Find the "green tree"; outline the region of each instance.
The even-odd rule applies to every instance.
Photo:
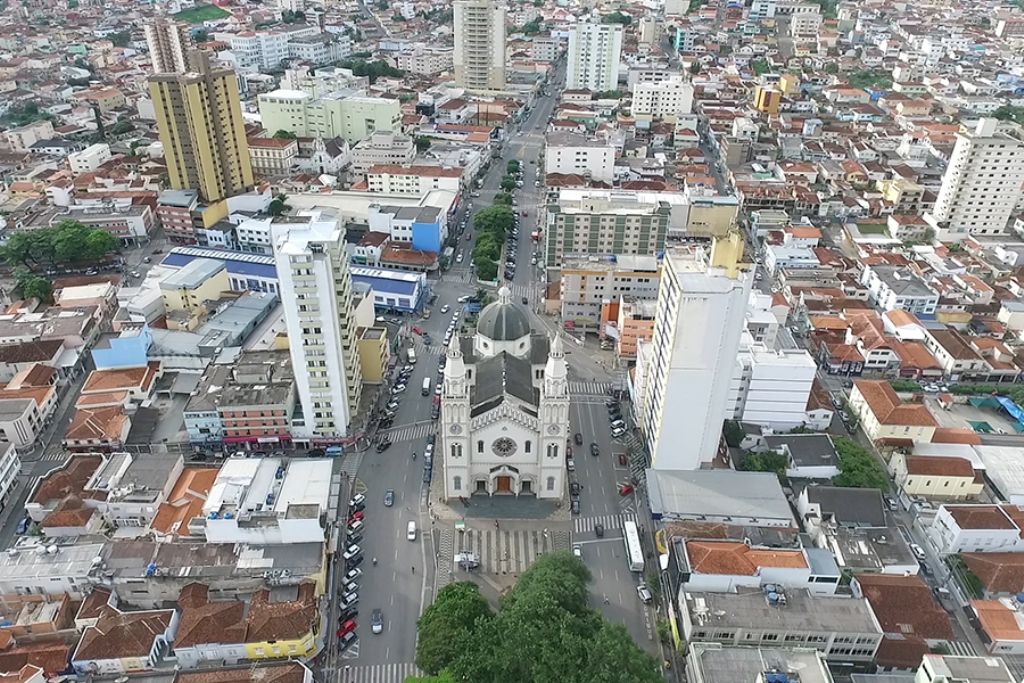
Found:
[[[543,30],[543,25],[541,19],[538,17],[528,22],[521,27],[520,31],[526,35],[535,35],[539,33]]]
[[[437,674],[450,662],[457,658],[460,650],[467,647],[474,631],[481,622],[492,617],[487,601],[480,595],[478,586],[470,582],[457,582],[444,587],[438,594],[433,604],[425,610],[418,622],[419,636],[417,644],[416,663],[419,668],[428,673]]]
[[[112,34],[108,37],[115,47],[127,47],[130,43],[131,39],[131,35],[130,31],[126,30]]]
[[[736,448],[739,447],[745,436],[745,432],[737,421],[729,420],[724,423],[723,433],[728,446]]]
[[[209,32],[205,29],[197,29],[192,32],[193,41],[198,44],[199,44],[209,41]]]
[[[389,5],[386,0],[377,0],[376,4],[376,8],[380,11],[386,11]]]
[[[515,220],[511,207],[500,204],[495,204],[478,212],[474,216],[474,228],[480,233],[491,233],[499,245],[504,243],[507,233],[514,224]]]
[[[480,280],[489,281],[495,280],[497,278],[498,266],[495,261],[483,259],[478,261],[474,258],[477,276]]]
[[[51,282],[46,278],[37,275],[26,269],[19,269],[15,274],[15,289],[19,296],[24,299],[36,298],[42,302],[48,304],[52,303],[53,288]]]
[[[342,61],[338,63],[344,68],[351,69],[355,76],[367,77],[371,84],[375,83],[380,77],[391,77],[398,78],[404,76],[404,71],[398,69],[383,61],[368,61],[367,60],[353,57]]]
[[[881,464],[869,451],[855,442],[845,437],[835,437],[833,441],[838,455],[840,474],[833,478],[833,485],[860,488],[877,488],[884,492],[889,490],[890,484],[888,476]]]
[[[493,202],[494,205],[502,204],[510,207],[513,199],[512,195],[506,192],[500,192],[495,195]]]
[[[826,74],[834,75],[839,73],[839,65],[834,62],[830,62],[825,65],[825,70]]]
[[[286,203],[287,197],[285,194],[281,193],[271,201],[268,207],[268,213],[272,216],[279,216],[291,209],[291,206]]]
[[[405,683],[458,683],[458,682],[449,671],[444,671],[436,676],[412,677],[405,678]]]
[[[500,255],[500,247],[491,235],[484,235],[477,240],[472,253],[474,261],[496,261]]]
[[[752,70],[757,77],[770,72],[770,66],[766,59],[761,58],[751,60],[750,65]]]
[[[1024,125],[1024,107],[1008,105],[1003,105],[993,111],[992,116],[997,119],[1007,121],[1012,121],[1019,124]]]
[[[506,165],[506,175],[512,175],[518,173],[521,167],[520,162],[514,159],[508,161]]]
[[[281,139],[292,140],[297,139],[297,135],[289,130],[279,129],[271,136],[275,139]]]
[[[31,272],[36,272],[64,263],[75,263],[100,260],[118,249],[119,244],[117,238],[104,230],[90,228],[77,221],[68,220],[52,227],[15,233],[0,249],[0,259],[12,266],[19,266]]]
[[[510,192],[517,188],[517,182],[515,178],[511,176],[505,175],[500,184],[501,189],[506,192]]]
[[[617,11],[604,17],[603,23],[610,24],[620,24],[624,26],[630,25],[632,21],[632,17],[630,15],[622,13],[621,11]]]
[[[691,75],[698,75],[701,71],[701,65],[699,61],[695,61],[689,66],[689,71]]]
[[[503,599],[498,613],[488,617],[478,617],[464,641],[465,647],[451,648],[454,655],[437,670],[450,672],[454,680],[496,683],[527,683],[535,681],[557,681],[563,683],[651,683],[662,680],[658,662],[638,648],[622,625],[608,623],[588,603],[587,585],[591,579],[590,572],[579,560],[564,552],[543,554],[519,579],[516,585]],[[426,637],[425,628],[420,628],[420,641]]]
[[[417,136],[415,139],[415,143],[417,151],[423,152],[430,148],[432,143],[429,137],[421,136]]]
[[[742,471],[771,472],[781,476],[785,475],[787,464],[787,457],[778,453],[770,452],[749,452],[745,454],[737,469]]]

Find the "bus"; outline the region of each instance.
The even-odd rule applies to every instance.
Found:
[[[634,572],[642,572],[644,569],[644,558],[636,522],[631,520],[626,520],[623,526],[626,555],[630,570]]]

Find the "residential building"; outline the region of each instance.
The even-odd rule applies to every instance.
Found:
[[[984,490],[984,479],[981,473],[976,473],[970,460],[957,457],[914,455],[898,451],[891,456],[889,464],[896,486],[908,496],[950,500],[975,500]]]
[[[95,624],[86,628],[70,660],[70,664],[79,675],[116,675],[155,669],[162,660],[176,634],[178,623],[178,611],[171,609],[144,611],[123,611],[116,606],[104,606]]]
[[[566,89],[583,89],[599,92],[609,91],[617,89],[619,68],[621,59],[623,36],[623,28],[621,24],[613,23],[599,23],[595,21],[581,21],[569,27],[569,36],[566,83]]]
[[[802,3],[800,7],[807,7],[808,11],[796,11],[791,14],[790,19],[790,35],[796,40],[816,40],[818,36],[818,32],[823,22],[823,17],[820,13],[818,6],[812,3]]]
[[[187,71],[186,54],[188,50],[190,41],[186,34],[184,25],[164,17],[157,17],[152,21],[145,24],[143,28],[152,64],[152,70],[154,74],[169,73],[183,73]]]
[[[638,82],[633,86],[632,113],[637,120],[648,121],[658,119],[674,124],[681,115],[692,114],[694,89],[692,83],[681,76],[677,76],[673,78],[656,82]]]
[[[838,456],[831,438],[828,434],[787,434],[764,436],[764,447],[768,450],[784,455],[787,459],[786,475],[792,479],[812,479],[829,481],[840,473]]]
[[[1013,505],[940,505],[931,525],[926,529],[940,555],[967,553],[1003,553],[1024,551],[1024,520],[1018,507]]]
[[[317,609],[316,583],[305,581],[286,590],[263,588],[255,592],[248,601],[212,599],[208,585],[193,582],[183,588],[177,602],[181,609],[179,627],[173,645],[175,661],[184,669],[215,667],[219,670],[226,666],[248,661],[253,662],[269,659],[306,657],[315,652],[320,615]]]
[[[582,134],[556,132],[547,134],[544,158],[544,174],[574,174],[592,181],[598,181],[611,184],[614,178],[614,164],[616,156],[616,149],[610,141],[586,139]]]
[[[659,286],[659,266],[656,256],[637,256],[624,254],[612,262],[595,255],[590,257],[566,258],[562,261],[560,295],[562,324],[572,324],[576,329],[598,331],[602,336],[606,334],[606,325],[617,326],[616,309],[622,299],[627,297],[634,301],[657,301]]]
[[[857,416],[865,433],[870,439],[892,445],[922,442],[930,442],[935,430],[939,425],[926,406],[920,403],[903,403],[887,381],[857,379],[850,393],[849,407]]]
[[[390,340],[385,326],[360,327],[358,333],[358,349],[364,384],[379,384],[384,381],[389,371],[390,347]]]
[[[280,295],[283,303],[300,410],[293,418],[292,434],[295,440],[343,439],[360,404],[362,382],[352,309],[351,281],[343,229],[337,219],[329,220],[316,211],[300,211],[297,215],[275,218],[271,229]]]
[[[506,7],[496,0],[454,0],[454,74],[456,84],[472,91],[491,91],[504,89],[506,84],[506,36]]]
[[[182,74],[156,74],[149,79],[149,89],[157,115],[157,123],[171,187],[177,190],[198,190],[201,199],[208,203],[219,203],[232,196],[252,189],[254,182],[239,99],[236,75],[232,69],[213,67],[210,53],[196,51],[189,54],[189,72]]]
[[[751,542],[723,540],[690,540],[673,536],[671,552],[682,557],[675,558],[677,566],[686,570],[680,578],[680,586],[687,594],[705,592],[713,593],[756,590],[766,584],[773,584],[786,589],[802,589],[816,595],[833,595],[840,581],[841,575],[834,561],[827,562],[822,550],[815,548],[792,548],[759,546]]]
[[[806,349],[771,349],[762,343],[750,343],[747,336],[747,343],[741,343],[729,388],[728,413],[730,418],[782,431],[807,425],[807,405],[817,371],[817,365]]]
[[[899,576],[879,574],[862,573],[855,575],[851,582],[851,588],[855,597],[866,599],[874,616],[885,635],[875,655],[877,666],[887,669],[913,669],[921,663],[922,657],[928,654],[931,650],[955,639],[948,614],[936,598],[929,585],[921,576]]]
[[[258,545],[279,544],[296,544],[322,542],[324,538],[324,518],[327,513],[331,483],[331,459],[292,459],[287,461],[277,458],[245,458],[233,457],[225,461],[202,507],[202,519],[189,524],[203,529],[207,543],[245,543]]]
[[[18,548],[13,552],[0,553],[0,591],[4,594],[33,594],[55,596],[67,594],[79,600],[97,578],[95,560],[103,551],[104,543],[80,543],[59,546],[59,552],[51,553],[45,552],[45,546],[39,545]]]
[[[963,681],[971,683],[1016,683],[1016,677],[1009,669],[1005,661],[995,658],[979,656],[964,656],[933,654],[929,653],[923,655],[920,666],[917,670],[915,679],[916,683],[949,683],[953,681]]]
[[[387,235],[390,241],[411,246],[414,250],[436,254],[441,254],[442,245],[448,234],[444,212],[436,207],[428,206],[417,207],[385,205],[372,205],[367,222],[371,235],[381,234]]]
[[[571,199],[560,194],[557,201],[548,204],[545,228],[543,232],[544,246],[544,261],[549,268],[555,269],[569,257],[583,255],[627,255],[654,256],[664,250],[671,219],[671,206],[668,202],[631,193],[585,193]]]
[[[58,405],[60,395],[56,386],[57,373],[53,368],[38,364],[15,375],[5,387],[0,390],[0,430],[2,434],[3,443],[11,443],[18,451],[29,452],[35,448],[38,442],[38,437],[50,422]],[[0,455],[0,488],[3,488],[4,457]]]
[[[26,152],[39,141],[52,139],[55,133],[53,124],[49,120],[33,121],[24,125],[6,130],[4,134],[8,146],[15,152]]]
[[[724,420],[728,417],[730,378],[739,348],[748,298],[753,280],[752,274],[740,269],[744,243],[737,232],[728,238],[715,240],[709,255],[702,247],[668,249],[663,264],[658,300],[658,312],[652,343],[653,360],[649,371],[649,387],[639,420],[655,470],[693,470],[713,461],[718,454]]]
[[[253,138],[248,140],[248,145],[253,173],[264,176],[281,176],[288,175],[292,170],[298,159],[299,147],[296,139],[282,139],[270,137],[271,138]]]
[[[720,643],[726,646],[778,643],[820,651],[828,661],[871,665],[884,636],[867,601],[861,598],[817,596],[800,589],[789,589],[779,584],[766,584],[755,588],[740,588],[734,593],[686,593],[684,605],[689,615],[682,620],[684,639],[690,643]]]
[[[348,58],[351,53],[352,43],[351,39],[347,34],[341,33],[336,34],[323,32],[291,37],[288,42],[288,56],[293,59],[301,60],[315,66],[327,65]]]
[[[402,166],[398,165],[374,165],[367,170],[366,177],[368,190],[372,193],[410,195],[420,196],[430,191],[440,189],[460,193],[462,186],[463,169],[459,168],[425,165]]]
[[[295,384],[289,352],[283,351],[247,351],[241,354],[217,396],[217,411],[222,433],[221,442],[226,445],[256,450],[268,448],[276,444],[288,444],[292,441],[290,432],[295,403]]]
[[[868,288],[870,301],[882,311],[901,309],[917,315],[929,315],[934,314],[938,305],[939,295],[917,276],[904,267],[885,265],[867,265],[862,271],[860,282]]]
[[[962,334],[951,328],[940,328],[926,327],[924,342],[926,348],[934,357],[941,367],[944,374],[954,381],[961,379],[986,378],[991,366],[965,338]]]
[[[454,66],[454,48],[442,46],[418,45],[410,49],[402,52],[396,58],[397,68],[407,72],[428,76],[432,76],[448,71],[452,71]]]
[[[1019,604],[1012,598],[1002,598],[997,600],[970,600],[969,609],[973,613],[988,653],[994,655],[1024,655],[1024,625],[1019,618]]]
[[[0,441],[0,511],[6,509],[21,469],[21,462],[18,456],[15,444],[9,441]]]
[[[280,69],[283,62],[293,56],[290,47],[290,42],[295,39],[320,35],[317,26],[302,24],[289,25],[285,24],[262,30],[226,34],[223,39],[228,43],[240,69],[247,71],[260,72],[264,73]]]
[[[348,91],[328,92],[316,97],[307,92],[280,89],[258,95],[257,102],[264,129],[273,132],[282,130],[293,133],[300,138],[321,137],[327,140],[341,137],[351,145],[368,138],[377,131],[401,131],[401,109],[398,99],[365,96],[361,91]]]
[[[657,316],[657,299],[649,300],[638,300],[634,297],[625,296],[620,299],[618,306],[618,315],[614,325],[614,329],[610,329],[611,323],[605,328],[607,335],[616,339],[616,354],[623,359],[637,358],[639,345],[652,340]]]
[[[375,131],[368,137],[355,144],[351,149],[351,172],[357,177],[363,177],[371,167],[377,165],[391,166],[396,165],[402,166],[411,164],[417,154],[413,137],[395,133],[387,130]]]
[[[972,234],[999,234],[1005,232],[1010,218],[1021,199],[1024,182],[1024,133],[1019,125],[990,118],[980,118],[973,129],[958,133],[933,210],[927,214],[940,240],[959,241]]]
[[[111,159],[110,147],[105,143],[95,143],[80,151],[69,154],[67,159],[70,170],[75,174],[80,174],[93,172],[97,170],[102,164]]]

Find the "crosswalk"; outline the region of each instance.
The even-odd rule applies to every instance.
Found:
[[[68,457],[68,453],[57,447],[50,447],[41,455],[40,460],[63,461]]]
[[[439,588],[457,580],[466,580],[465,572],[453,566],[455,552],[475,553],[481,565],[474,572],[489,574],[518,575],[534,563],[541,554],[561,550],[568,550],[570,546],[570,534],[567,525],[559,524],[558,528],[544,529],[520,529],[508,530],[489,527],[482,529],[471,528],[459,533],[450,527],[442,529],[440,534],[437,577]]]
[[[515,283],[504,283],[510,289],[514,302],[522,304],[522,298],[525,297],[532,302],[533,294],[536,290],[535,286]]]
[[[432,421],[406,425],[401,425],[384,430],[380,430],[380,433],[385,435],[389,438],[391,442],[408,441],[427,438],[430,434],[435,434],[437,430],[437,423]]]
[[[432,343],[428,346],[423,343],[421,339],[417,337],[414,343],[414,347],[419,355],[428,355],[439,356],[445,354],[445,347],[443,344],[443,336],[439,339],[432,339]]]
[[[625,514],[611,514],[582,517],[578,517],[573,520],[574,524],[574,533],[579,534],[592,532],[595,526],[599,523],[607,530],[619,529],[623,529],[623,522],[627,520],[636,521],[636,515],[627,513]]]
[[[967,656],[972,657],[978,655],[971,643],[960,641],[947,641],[946,644],[951,654],[955,656]]]
[[[423,675],[411,661],[403,663],[391,663],[368,665],[352,665],[339,667],[337,678],[339,683],[403,683],[407,678],[421,676]]]
[[[588,381],[569,381],[569,389],[571,394],[598,395],[607,395],[609,391],[613,386],[611,382]]]

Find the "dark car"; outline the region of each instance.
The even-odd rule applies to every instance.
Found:
[[[573,456],[573,451],[572,447],[567,445],[566,450],[566,454],[567,458],[572,458]]]
[[[436,442],[436,436],[435,434],[431,434],[427,436],[426,442],[429,444],[434,445]]]
[[[433,406],[431,412],[431,419],[435,420],[439,419],[440,415],[440,410],[439,406]]]
[[[350,569],[358,567],[362,563],[364,559],[363,555],[360,554],[346,561],[345,566]]]
[[[20,520],[16,528],[16,535],[24,535],[27,531],[32,521],[30,517],[27,516]]]
[[[523,298],[522,296],[522,302],[524,305],[528,305],[529,302],[528,297],[524,296]]]
[[[580,484],[576,481],[572,481],[570,485],[570,492],[571,496],[575,497],[579,496],[581,488]]]
[[[388,449],[392,444],[392,443],[389,439],[385,438],[376,446],[376,453],[382,453]]]
[[[388,429],[393,425],[394,421],[394,417],[388,417],[381,420],[378,424],[378,429]]]
[[[321,458],[325,456],[325,449],[315,448],[307,451],[307,457]]]
[[[573,499],[571,502],[571,513],[576,515],[580,514],[580,503],[578,499]]]
[[[605,530],[603,524],[597,522],[594,526],[594,531],[596,536],[600,538],[604,536],[604,532]]]
[[[339,639],[339,650],[343,651],[353,644],[357,638],[355,631],[351,631],[346,633],[343,637]]]
[[[347,540],[350,543],[359,543],[363,538],[362,532],[357,531],[355,532],[348,533]]]
[[[432,474],[432,470],[429,466],[424,468],[423,477],[423,482],[429,484],[431,480]]]
[[[592,456],[599,456],[600,452],[598,444],[595,442],[591,442],[590,447],[590,452]]]
[[[371,615],[371,623],[372,633],[377,634],[381,633],[383,630],[383,626],[384,622],[382,610],[378,608],[379,609],[374,609]]]
[[[358,616],[358,608],[354,606],[345,609],[341,611],[339,615],[338,620],[339,625],[345,622]]]
[[[577,432],[574,436],[574,441],[576,445],[582,445],[583,443],[583,438],[581,433]]]

